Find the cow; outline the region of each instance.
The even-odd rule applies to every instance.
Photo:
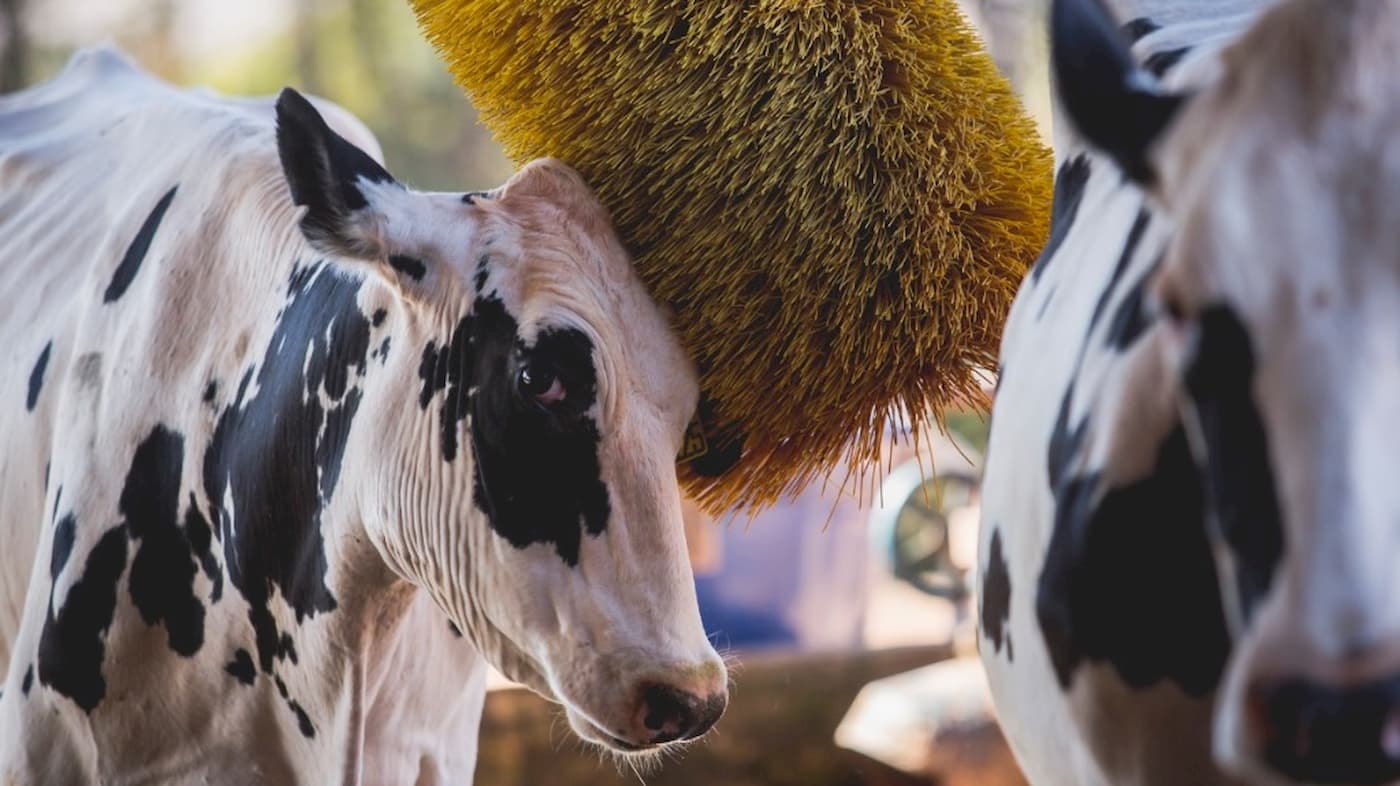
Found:
[[[490,193],[421,193],[398,182],[382,167],[371,135],[345,112],[287,89],[275,100],[231,99],[165,85],[110,50],[80,53],[52,82],[0,99],[0,329],[6,372],[0,376],[0,554],[0,656],[7,669],[0,709],[0,780],[6,783],[459,784],[471,782],[488,664],[559,704],[577,736],[624,757],[648,756],[704,734],[726,707],[728,673],[702,628],[684,541],[675,459],[698,399],[697,372],[633,269],[604,209],[575,172],[556,160],[535,160]]]
[[[979,556],[981,652],[1004,729],[1031,782],[1039,784],[1389,783],[1400,780],[1400,489],[1393,478],[1400,403],[1400,3],[1383,0],[1287,0],[1283,2],[1122,2],[1116,15],[1099,0],[1055,0],[1050,19],[1057,101],[1057,178],[1051,238],[1014,302],[1004,336],[986,472]]]

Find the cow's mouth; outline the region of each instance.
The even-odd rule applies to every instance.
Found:
[[[625,752],[639,752],[649,750],[658,746],[655,745],[644,746],[631,743],[611,735],[603,735],[606,739],[607,744],[617,748]]]
[[[566,705],[566,715],[575,733],[582,739],[605,747],[614,752],[624,754],[641,754],[653,752],[662,747],[664,743],[651,743],[641,744],[623,739],[611,733],[581,713]]]

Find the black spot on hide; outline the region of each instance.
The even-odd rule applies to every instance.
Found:
[[[1007,642],[1008,655],[1010,659],[1010,639],[1009,620],[1011,596],[1010,575],[1003,552],[1000,529],[993,531],[988,560],[983,577],[982,591],[980,596],[981,608],[979,615],[983,631],[997,652],[1001,652],[1003,640]]]
[[[480,295],[484,294],[485,288],[489,278],[490,269],[488,256],[482,256],[478,262],[478,268],[474,278],[474,286],[476,294]]]
[[[1144,305],[1145,292],[1152,275],[1148,274],[1139,280],[1124,296],[1120,302],[1107,329],[1107,341],[1109,346],[1118,351],[1127,350],[1146,332],[1152,321],[1147,314]]]
[[[159,201],[143,223],[113,275],[112,279],[104,293],[103,303],[113,303],[123,295],[139,271],[162,220],[176,193],[177,186],[171,188]]]
[[[38,675],[41,683],[70,698],[83,710],[91,712],[105,696],[106,684],[102,671],[106,633],[112,622],[117,600],[117,584],[126,567],[127,555],[127,535],[124,527],[116,526],[106,531],[88,554],[82,574],[68,589],[60,609],[55,609],[56,600],[52,589],[38,649]],[[71,513],[59,521],[54,534],[51,574],[55,583],[71,555],[76,536],[76,522]]]
[[[1057,173],[1054,186],[1050,236],[1043,250],[1031,271],[1032,281],[1038,281],[1048,267],[1053,257],[1076,221],[1078,211],[1091,174],[1090,162],[1086,154],[1081,153],[1065,161]]]
[[[598,426],[587,413],[596,401],[596,381],[591,341],[578,330],[544,329],[530,347],[518,338],[518,325],[498,298],[478,297],[472,314],[462,317],[448,340],[429,342],[421,356],[419,406],[425,410],[441,394],[438,422],[443,460],[454,461],[459,451],[458,434],[469,411],[472,415],[468,431],[474,447],[475,501],[497,532],[518,548],[541,542],[553,543],[564,562],[576,565],[583,531],[596,536],[606,528],[610,505],[598,462]],[[515,382],[525,362],[548,365],[568,390],[565,401],[548,410],[521,394]],[[551,493],[539,494],[540,478],[549,478]]]
[[[1090,322],[1091,329],[1098,324],[1118,284],[1122,279],[1133,259],[1144,234],[1150,223],[1151,215],[1144,205],[1139,211],[1130,228],[1117,262],[1096,303]]]
[[[589,411],[598,395],[591,340],[575,329],[544,329],[531,346],[518,338],[518,324],[496,298],[477,298],[472,322],[471,379],[476,391],[467,398],[472,415],[470,432],[475,456],[475,504],[486,513],[494,529],[519,549],[535,543],[553,543],[559,556],[569,565],[577,565],[582,534],[599,535],[606,529],[610,508],[608,492],[602,480],[598,454],[600,433]],[[548,410],[519,391],[516,381],[522,367],[551,368],[568,392],[564,401]],[[540,493],[540,479],[548,479],[550,493]]]
[[[1145,17],[1140,17],[1129,21],[1122,26],[1123,33],[1130,41],[1135,43],[1150,34],[1160,29],[1160,26],[1154,21]]]
[[[283,631],[279,643],[279,651],[280,655],[288,659],[294,664],[298,663],[298,655],[296,650],[294,641],[289,633]]]
[[[291,279],[288,298],[256,372],[257,394],[249,393],[254,370],[247,372],[233,401],[222,411],[203,462],[203,480],[215,532],[220,533],[228,578],[249,603],[261,669],[270,672],[275,657],[285,655],[270,603],[275,586],[298,620],[337,608],[325,581],[327,566],[321,526],[322,511],[337,486],[345,446],[363,392],[349,383],[365,373],[371,325],[356,303],[360,283],[317,265],[296,268]],[[323,393],[330,405],[322,406]]]
[[[129,588],[132,601],[147,625],[165,624],[170,649],[184,656],[193,656],[203,644],[205,609],[194,593],[194,580],[197,570],[190,541],[179,525],[178,513],[184,445],[182,436],[158,425],[136,449],[120,499],[119,511],[123,514],[129,536],[138,546],[132,561]]]
[[[21,688],[23,696],[28,696],[31,691],[34,673],[34,669],[33,664],[30,664],[26,670],[23,679]]]
[[[211,584],[210,603],[216,603],[221,599],[223,586],[223,572],[212,549],[212,540],[213,532],[209,523],[200,510],[192,491],[189,496],[189,502],[185,515],[185,533],[195,556],[198,560],[203,571]]]
[[[297,718],[299,730],[308,739],[315,737],[315,730],[308,715],[299,703],[290,697],[289,691],[281,677],[274,676],[274,683],[280,695]]]
[[[421,281],[427,273],[426,264],[421,260],[412,256],[400,255],[389,255],[389,263],[393,269],[411,278],[415,281]]]
[[[1055,500],[1054,528],[1037,589],[1037,617],[1061,686],[1067,689],[1079,664],[1086,660],[1108,661],[1129,686],[1143,689],[1166,679],[1174,682],[1190,695],[1205,696],[1217,686],[1229,648],[1212,553],[1204,527],[1202,490],[1181,426],[1174,429],[1159,447],[1154,469],[1144,478],[1108,489],[1100,471],[1082,472],[1085,424],[1069,428],[1071,392],[1065,396],[1050,445],[1049,466]]]
[[[425,348],[420,362],[419,375],[422,382],[419,399],[420,408],[426,409],[438,392],[448,390],[441,406],[439,424],[441,449],[444,460],[450,462],[457,458],[459,425],[467,413],[468,390],[470,383],[471,347],[474,318],[468,314],[460,320],[451,337],[440,349],[431,340]]]
[[[288,705],[297,718],[299,730],[304,737],[311,739],[315,737],[315,729],[309,716],[301,705],[297,701],[288,699]]]
[[[51,580],[56,580],[70,557],[76,536],[76,520],[70,513],[57,522],[52,540],[50,572]],[[57,500],[54,508],[57,509]]]
[[[28,385],[28,392],[26,400],[26,407],[27,411],[33,411],[36,407],[41,390],[47,365],[49,361],[53,343],[49,341],[41,352],[30,374]]]
[[[1223,305],[1203,310],[1198,318],[1194,358],[1190,359],[1185,377],[1186,389],[1205,443],[1205,484],[1209,506],[1219,532],[1229,548],[1235,564],[1239,596],[1246,619],[1267,592],[1285,545],[1266,432],[1252,392],[1256,361],[1247,329],[1231,309]]]
[[[226,672],[237,679],[242,684],[251,686],[254,682],[255,676],[255,667],[250,655],[247,650],[240,648],[235,651],[233,658],[225,667]]]
[[[1144,67],[1150,72],[1159,78],[1163,77],[1168,71],[1181,61],[1184,56],[1190,52],[1190,47],[1184,47],[1153,53],[1144,60]]]

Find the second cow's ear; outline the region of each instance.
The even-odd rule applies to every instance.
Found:
[[[393,177],[374,159],[331,129],[309,100],[293,89],[287,88],[280,93],[276,106],[278,148],[282,166],[294,203],[307,209],[300,225],[303,234],[313,246],[324,253],[369,261],[386,258],[388,253],[382,240],[382,220],[370,206],[363,189],[368,184],[397,184]]]
[[[1127,43],[1102,0],[1053,0],[1051,11],[1052,62],[1057,90],[1071,124],[1094,146],[1113,157],[1128,176],[1146,186],[1154,185],[1155,173],[1149,159],[1154,144],[1177,115],[1186,98],[1162,92],[1153,76],[1134,61]]]

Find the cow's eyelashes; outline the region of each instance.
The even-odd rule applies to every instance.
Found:
[[[546,408],[551,408],[567,399],[567,391],[557,371],[547,363],[533,360],[523,364],[517,375],[517,388],[522,396]]]

